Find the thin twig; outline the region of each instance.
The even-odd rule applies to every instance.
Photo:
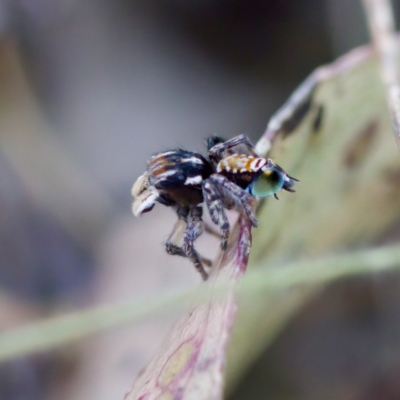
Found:
[[[386,95],[388,106],[391,116],[393,128],[397,144],[400,150],[400,89],[398,67],[399,51],[395,28],[394,14],[390,0],[363,0],[364,7],[372,39],[379,56],[381,64],[381,76],[386,89]]]

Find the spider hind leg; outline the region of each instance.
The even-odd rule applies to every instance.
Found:
[[[190,209],[177,208],[178,219],[165,245],[166,252],[171,255],[176,255],[187,258],[191,261],[204,280],[207,280],[208,274],[202,265],[210,266],[213,264],[209,260],[200,256],[194,248],[194,242],[201,234],[203,230],[202,213],[202,207],[195,207]],[[182,242],[182,246],[176,244]]]

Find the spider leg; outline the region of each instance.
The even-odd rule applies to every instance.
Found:
[[[173,228],[171,233],[168,238],[165,244],[166,252],[172,255],[178,255],[183,257],[187,257],[186,256],[182,249],[179,245],[181,242],[187,227],[187,218],[189,210],[187,209],[181,208],[177,208],[178,219]]]
[[[217,189],[221,194],[222,201],[224,205],[228,206],[234,204],[235,209],[239,211],[244,210],[248,217],[254,227],[258,227],[258,222],[254,213],[253,205],[254,197],[224,176],[219,174],[212,174],[208,179],[208,181],[212,181],[217,188]]]
[[[226,250],[230,231],[229,221],[228,221],[221,198],[221,194],[218,188],[214,182],[209,178],[203,182],[203,196],[207,205],[211,219],[219,228],[221,232],[221,245],[220,245],[223,250]]]
[[[205,222],[204,223],[204,231],[219,239],[221,239],[221,235],[214,227],[209,224]]]
[[[203,264],[210,266],[212,265],[209,260],[200,256],[194,248],[193,243],[199,237],[202,232],[203,223],[201,218],[202,214],[202,207],[197,207],[191,210],[177,207],[178,220],[175,224],[173,229],[165,244],[166,252],[171,255],[176,255],[187,258],[193,263],[195,267],[200,273],[204,280],[208,279],[208,275],[204,269]],[[182,246],[178,245],[183,242]]]
[[[182,248],[176,245],[169,243],[168,246],[167,253],[171,255],[176,255],[187,258],[189,257],[187,255]],[[197,253],[199,259],[201,264],[210,267],[212,266],[212,262],[208,259],[202,256]]]
[[[204,268],[202,264],[202,259],[194,248],[194,241],[200,236],[203,231],[202,213],[203,211],[201,206],[196,206],[198,207],[191,208],[190,212],[188,216],[187,227],[183,238],[183,242],[182,249],[188,259],[193,263],[195,267],[201,275],[204,280],[207,280],[208,275]]]
[[[185,255],[179,245],[181,242],[185,231],[187,226],[187,219],[178,214],[178,219],[173,228],[171,233],[167,239],[165,246],[167,253],[173,255],[179,255],[185,258]]]
[[[222,143],[219,143],[209,149],[209,157],[212,162],[216,164],[222,159],[227,156],[236,153],[241,154],[252,155],[258,158],[259,154],[255,150],[253,145],[250,140],[247,136],[242,134],[226,141]]]

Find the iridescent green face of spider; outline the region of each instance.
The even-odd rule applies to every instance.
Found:
[[[280,167],[274,166],[263,171],[255,180],[251,186],[251,191],[252,195],[260,197],[265,197],[269,196],[274,195],[282,189],[292,192],[295,191],[291,188],[295,185],[295,180],[287,175]]]

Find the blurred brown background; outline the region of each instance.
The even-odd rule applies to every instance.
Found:
[[[0,7],[0,326],[5,329],[68,310],[136,298],[142,298],[199,284],[199,277],[189,262],[166,256],[162,245],[175,219],[172,211],[157,206],[153,212],[136,221],[130,211],[130,188],[153,152],[178,146],[204,152],[204,138],[212,134],[231,137],[245,132],[256,142],[271,115],[295,88],[316,67],[369,40],[360,3],[355,0],[254,1],[167,0],[162,2],[123,0],[1,0]],[[231,399],[400,399],[400,388],[396,377],[400,369],[398,278],[392,275],[373,282],[368,279],[334,285],[303,311],[250,372]],[[105,334],[48,353],[11,362],[0,366],[0,399],[100,399],[121,398],[169,329],[172,319],[161,317],[136,327]],[[200,241],[206,253],[218,250],[215,240],[203,236]]]

